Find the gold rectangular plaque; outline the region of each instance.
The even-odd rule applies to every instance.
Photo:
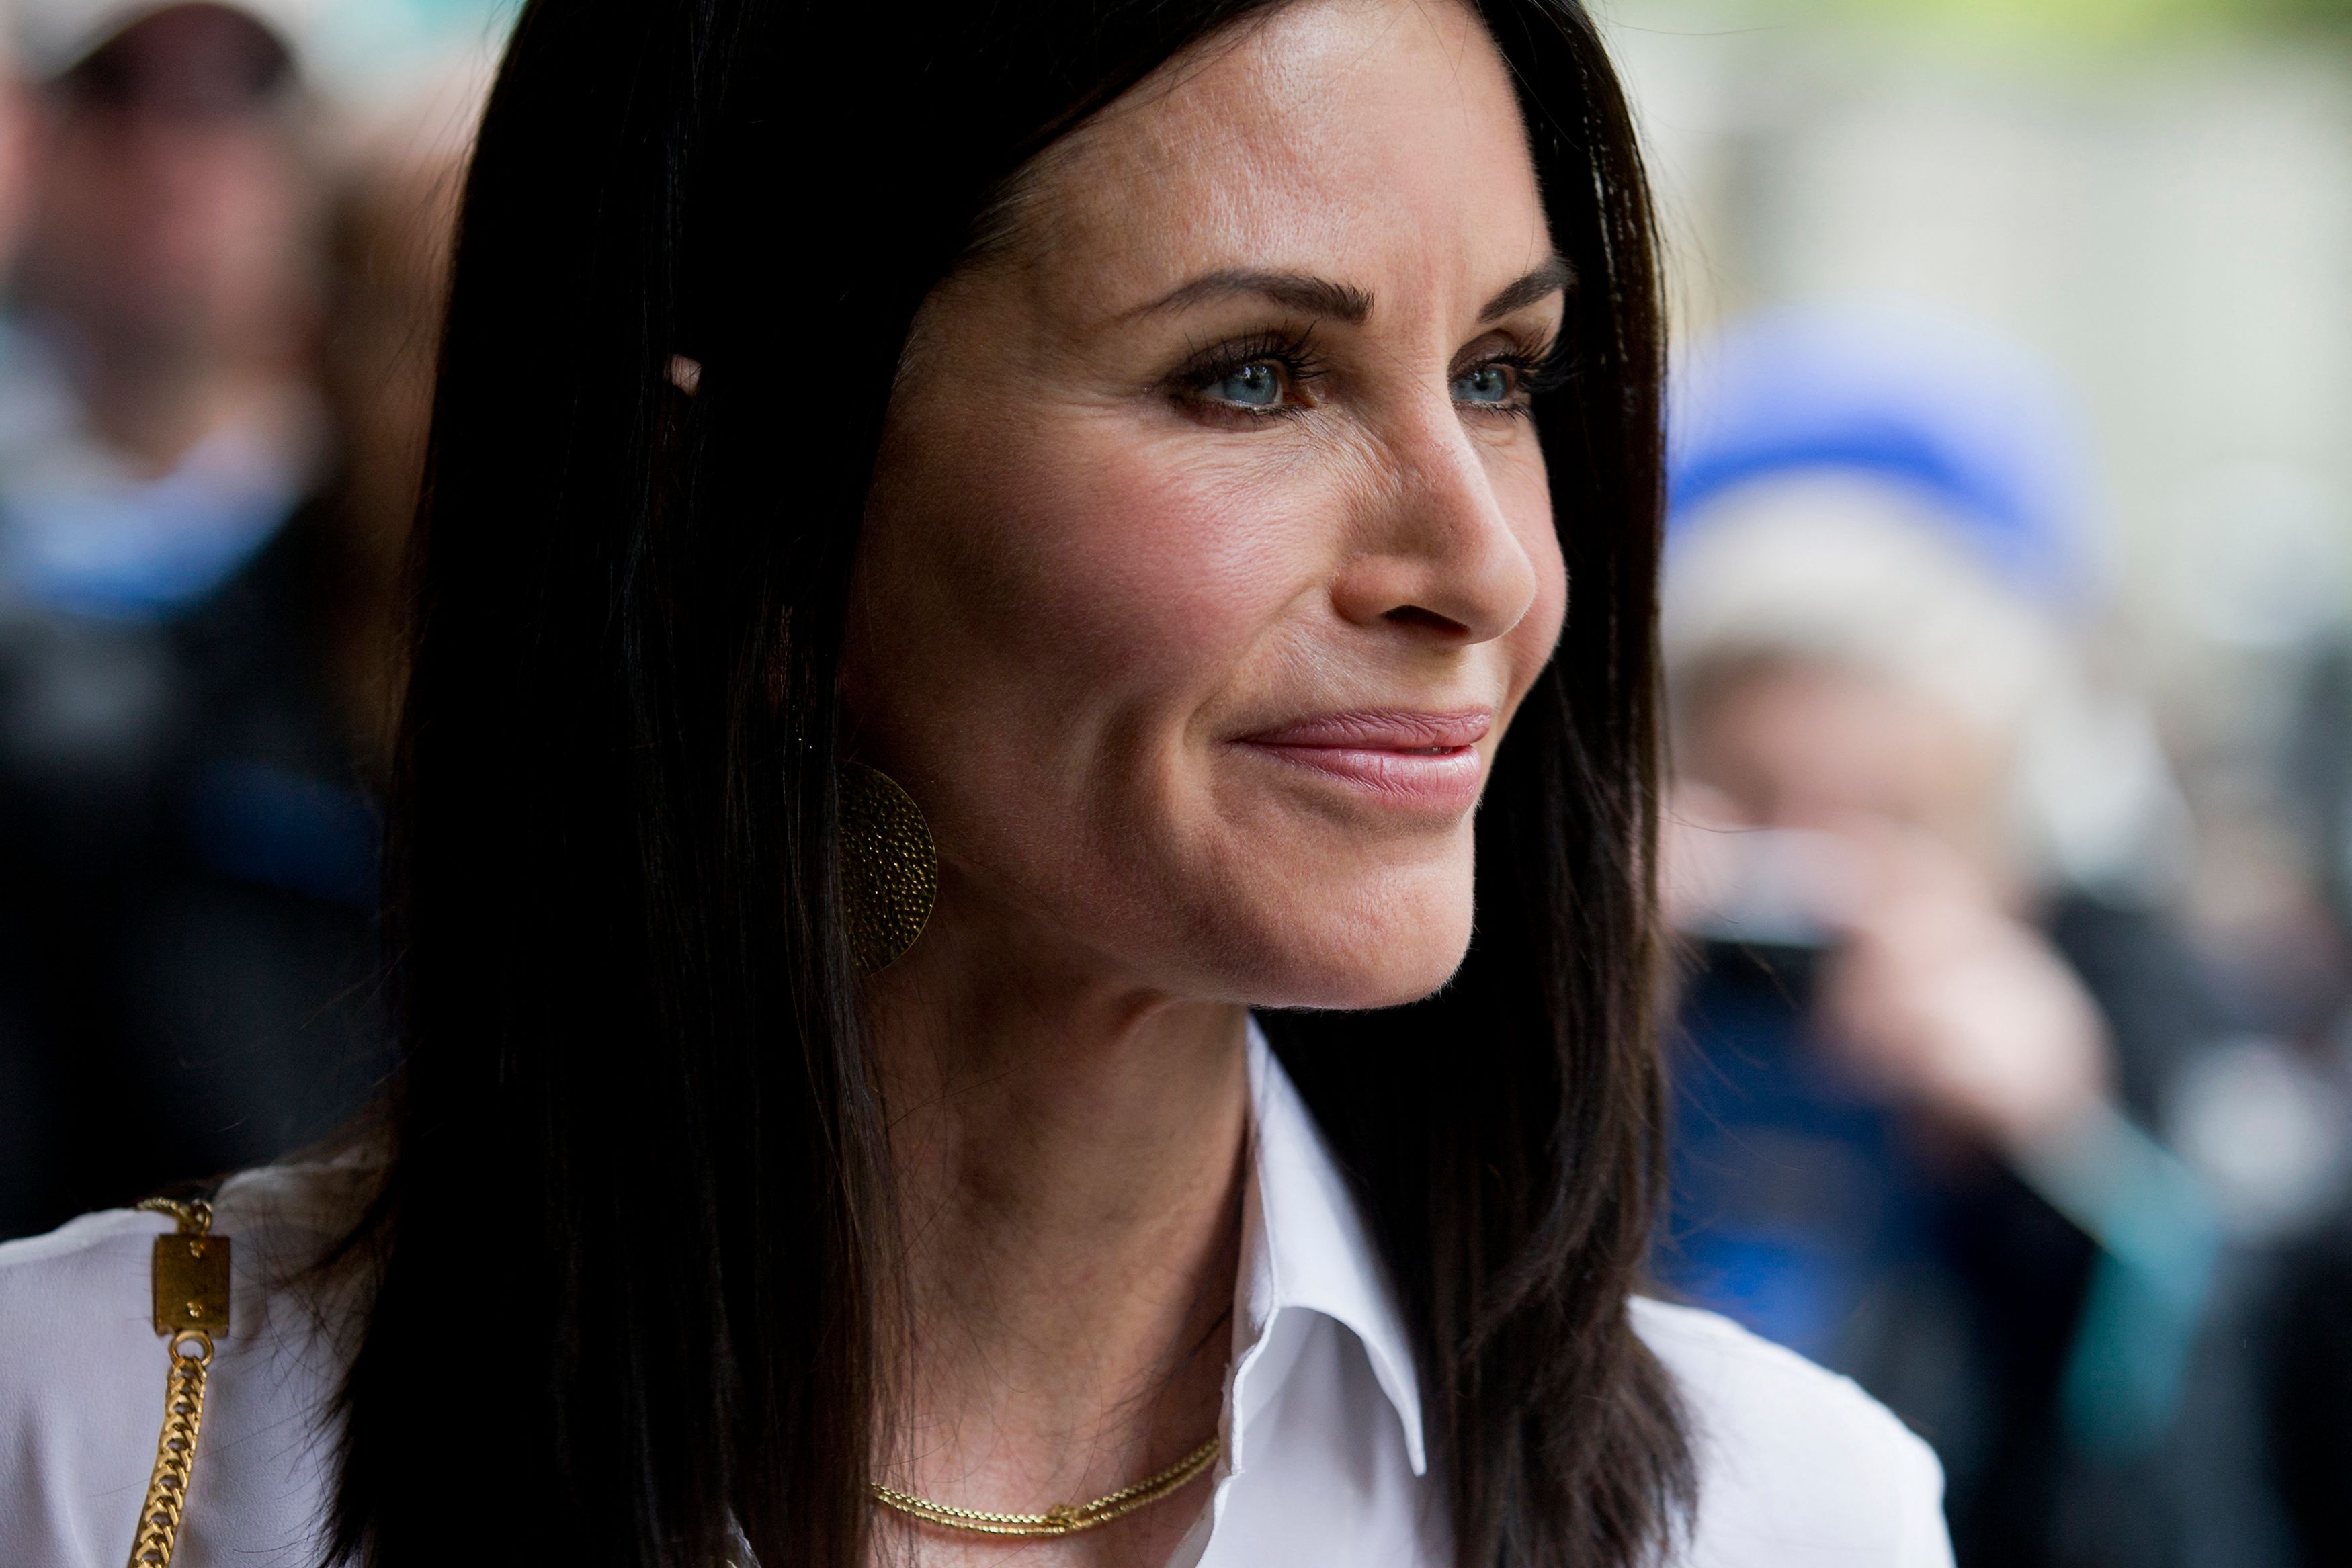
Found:
[[[223,1236],[174,1234],[156,1237],[153,1245],[152,1277],[155,1331],[161,1335],[193,1329],[226,1336],[230,1320],[230,1239]]]

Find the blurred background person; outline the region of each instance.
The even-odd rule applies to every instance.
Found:
[[[397,663],[397,566],[415,478],[459,146],[378,131],[336,168],[302,68],[305,15],[294,5],[64,5],[26,12],[26,53],[38,72],[35,175],[0,382],[0,987],[12,1055],[42,1109],[39,1173],[0,1194],[0,1231],[28,1230],[182,1175],[268,1158],[335,1125],[385,1068],[374,941],[376,798]]]
[[[2090,766],[2082,792],[2031,789],[2008,834],[2026,893],[1997,907],[2060,957],[2100,1009],[2118,1114],[2190,1169],[2221,1239],[2190,1353],[2131,1362],[2184,1366],[2163,1436],[2131,1460],[2063,1407],[2103,1274],[2131,1271],[2046,1196],[2033,1164],[1915,1109],[1894,1118],[1898,1153],[1957,1147],[2083,1258],[2084,1290],[2018,1296],[2016,1346],[2059,1364],[2060,1446],[2024,1560],[2099,1563],[2131,1543],[2176,1563],[2352,1561],[2352,1144],[2346,1046],[2352,958],[2340,858],[2352,790],[2314,788],[2313,747],[2352,758],[2352,7],[2323,0],[1623,0],[1604,19],[1633,80],[1667,221],[1677,344],[1708,343],[1721,326],[1813,300],[1903,297],[1987,326],[2062,376],[2073,464],[2099,473],[2092,505],[2062,508],[2095,568],[2084,591],[2058,593],[1992,560],[1983,529],[1945,553],[2057,638],[2067,685],[2097,693],[2076,733],[2138,734],[2078,748],[2086,758],[2158,750],[2159,766]],[[2142,866],[2091,900],[2103,925],[2120,905],[2178,953],[2200,1023],[2179,1061],[2104,1005],[2144,992],[2099,979],[2074,940],[2078,866]],[[1783,1034],[1827,1010],[1802,967],[1851,944],[1817,914],[1805,944],[1770,950]],[[1765,891],[1812,859],[1804,829],[1721,834],[1767,847],[1720,856]],[[2077,824],[2156,822],[2155,854],[2088,855],[2101,835],[2061,829],[2071,800]],[[1869,1114],[1917,1099],[1869,1079]],[[1964,1523],[1963,1563],[2001,1560]],[[1935,1312],[1918,1309],[1919,1343],[1948,1338]],[[1949,1460],[1964,1455],[1958,1429],[1933,1433]],[[1799,1185],[1761,1166],[1759,1194]],[[2158,802],[2145,812],[2112,803],[2137,793]]]
[[[1666,875],[1675,918],[1699,944],[1680,1006],[1674,1209],[1661,1269],[1682,1290],[1858,1378],[1932,1440],[1946,1463],[1955,1544],[1964,1563],[2158,1563],[2182,1561],[2167,1469],[2209,1304],[2220,1233],[2203,1182],[2156,1141],[2168,1086],[2229,1025],[2163,907],[2181,857],[2182,807],[2145,716],[2087,684],[2070,632],[2096,576],[2084,525],[2093,491],[2072,410],[2026,357],[1955,319],[1896,307],[1789,309],[1738,326],[1700,354],[1674,403],[1674,520],[1664,597],[1677,778]]]
[[[11,1009],[5,994],[0,994],[0,1239],[16,1233],[20,1217],[35,1212],[29,1196],[47,1184],[58,1130],[52,1126],[47,1067],[29,1031]],[[26,191],[35,110],[17,51],[16,33],[0,12],[0,270],[16,254]]]
[[[2315,652],[2303,675],[2282,764],[2279,794],[2308,898],[2288,904],[2304,930],[2281,929],[2279,944],[2324,956],[2324,962],[2302,965],[2306,981],[2280,1010],[2274,1039],[2263,1052],[2243,1049],[2239,1072],[2224,1083],[2232,1103],[2197,1129],[2200,1141],[2259,1177],[2275,1247],[2274,1267],[2251,1323],[2256,1339],[2268,1456],[2303,1563],[2352,1562],[2352,1194],[2346,1182],[2352,1110],[2352,641],[2339,640]]]

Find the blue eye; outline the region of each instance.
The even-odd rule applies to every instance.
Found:
[[[1280,368],[1272,362],[1261,361],[1239,366],[1204,388],[1207,396],[1228,403],[1246,408],[1271,408],[1280,405],[1284,390],[1284,378]]]
[[[1474,369],[1453,381],[1450,392],[1455,402],[1489,406],[1507,405],[1517,392],[1517,379],[1511,366],[1501,363],[1489,363]]]

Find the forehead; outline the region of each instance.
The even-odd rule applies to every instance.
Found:
[[[1459,276],[1465,287],[1509,280],[1551,253],[1524,128],[1507,68],[1480,23],[1458,0],[1297,0],[1183,55],[1046,156],[1028,193],[1024,241],[1045,268],[1071,272],[1092,292],[1108,296],[1166,288],[1206,268],[1238,265],[1387,274],[1341,279],[1376,289]]]

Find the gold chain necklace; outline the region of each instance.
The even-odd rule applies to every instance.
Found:
[[[1221,1453],[1221,1440],[1213,1437],[1175,1464],[1135,1484],[1082,1505],[1056,1504],[1041,1514],[1017,1514],[961,1509],[876,1483],[869,1487],[876,1502],[923,1521],[948,1529],[985,1535],[1017,1537],[1055,1537],[1080,1532],[1133,1513],[1180,1490],[1209,1469]]]

